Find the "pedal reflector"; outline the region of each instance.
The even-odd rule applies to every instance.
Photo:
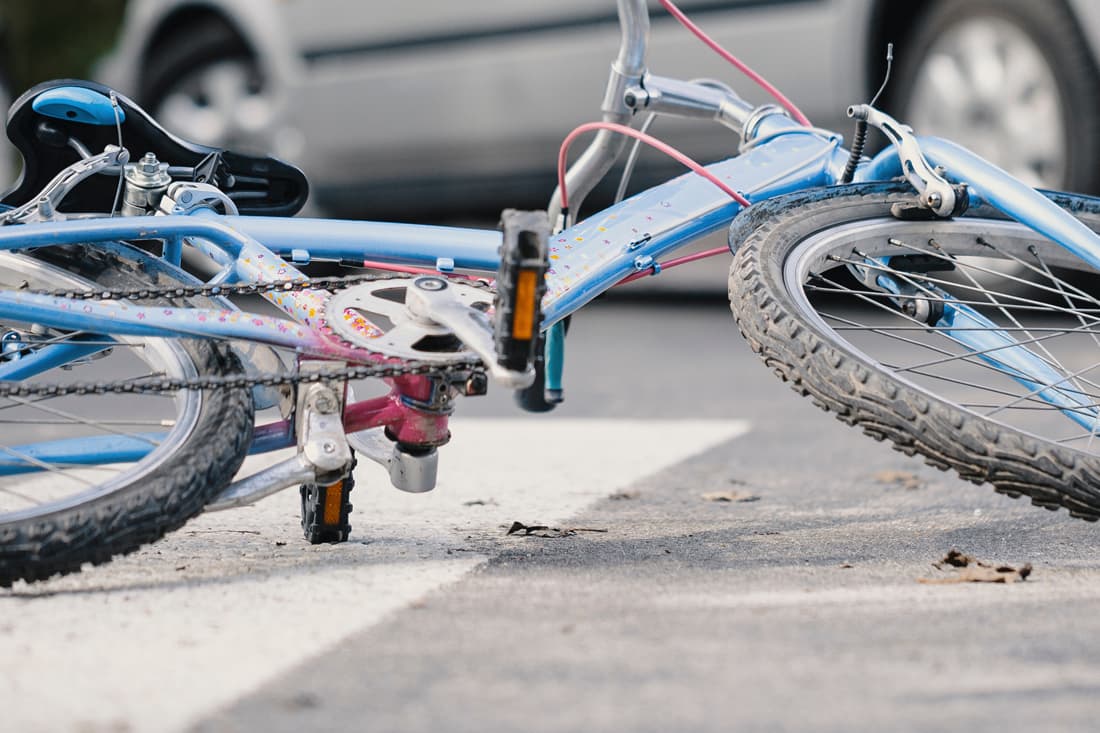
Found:
[[[323,516],[324,525],[339,525],[341,521],[341,514],[344,501],[343,488],[343,481],[337,481],[336,483],[324,487],[325,493]]]
[[[519,274],[516,291],[516,309],[513,321],[513,336],[518,339],[529,340],[533,337],[534,325],[534,317],[538,307],[535,301],[539,273],[534,270],[522,270]]]
[[[545,211],[529,211],[505,210],[501,218],[502,241],[497,279],[494,324],[494,337],[498,363],[505,368],[517,372],[525,372],[533,362],[542,319],[541,302],[546,289],[545,276],[548,266],[549,223]]]

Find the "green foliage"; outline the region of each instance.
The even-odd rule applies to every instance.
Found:
[[[36,83],[53,78],[70,77],[85,78],[89,76],[94,62],[115,44],[126,0],[51,0],[47,2],[33,2],[29,0],[0,0],[0,29],[3,41],[0,50],[0,72],[15,96]]]

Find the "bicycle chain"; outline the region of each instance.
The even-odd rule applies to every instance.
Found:
[[[314,372],[289,374],[204,376],[192,378],[165,378],[148,380],[62,384],[38,384],[19,382],[0,382],[0,397],[51,397],[94,394],[139,394],[173,392],[185,389],[211,389],[294,386],[324,381],[411,376],[457,376],[484,366],[477,360],[442,365],[406,360],[393,361],[396,357],[387,357],[391,362],[376,364],[361,364]],[[226,285],[184,285],[118,290],[27,290],[33,294],[81,300],[141,300],[162,297],[190,298],[195,297],[224,297],[234,295],[253,295],[271,292],[291,292],[314,289],[341,290],[363,283],[389,279],[410,279],[421,276],[403,273],[312,278],[264,283],[246,283]],[[491,283],[478,279],[463,278],[462,284],[493,291]],[[439,277],[448,277],[440,272]]]

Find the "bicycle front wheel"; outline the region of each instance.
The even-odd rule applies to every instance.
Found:
[[[0,588],[20,579],[31,581],[79,570],[84,563],[102,563],[157,539],[200,512],[207,501],[232,479],[251,441],[253,410],[249,389],[239,388],[140,394],[66,394],[0,398]],[[0,323],[0,379],[56,384],[154,380],[235,373],[241,367],[228,349],[208,341],[155,339],[54,331],[32,323]],[[91,246],[47,248],[30,255],[0,253],[0,288],[141,288],[152,284],[141,266],[140,254],[123,246],[109,251]]]
[[[731,268],[729,293],[734,316],[749,345],[780,378],[843,421],[880,440],[889,439],[896,449],[1014,497],[1025,496],[1047,509],[1066,508],[1074,516],[1095,522],[1100,516],[1100,300],[1095,296],[1100,274],[1053,242],[1016,223],[983,211],[950,220],[909,221],[903,209],[913,201],[913,193],[877,184],[846,189],[794,194],[755,206],[731,226],[730,241],[737,254]],[[1060,194],[1051,197],[1092,229],[1100,231],[1100,199]]]

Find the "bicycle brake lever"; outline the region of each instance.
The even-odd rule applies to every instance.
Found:
[[[62,170],[30,201],[4,214],[0,219],[1,225],[51,221],[65,218],[57,210],[62,201],[81,181],[108,168],[116,167],[120,170],[129,160],[128,150],[109,144],[101,154],[81,159]]]
[[[910,126],[902,124],[890,116],[867,104],[850,106],[847,111],[848,117],[865,121],[885,134],[897,149],[905,176],[918,192],[923,205],[942,217],[950,217],[955,210],[956,194],[952,185],[935,171],[924,156]]]

